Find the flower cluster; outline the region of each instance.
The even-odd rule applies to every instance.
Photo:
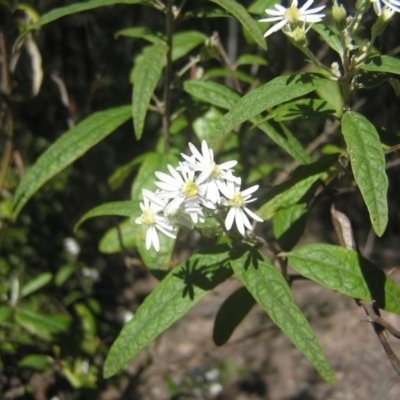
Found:
[[[176,238],[175,233],[177,224],[193,229],[193,224],[205,221],[206,214],[213,213],[226,212],[225,223],[226,230],[231,230],[234,221],[239,232],[244,236],[246,228],[252,231],[252,226],[249,220],[248,216],[257,221],[263,222],[261,218],[252,212],[246,205],[256,200],[252,195],[259,187],[256,185],[241,191],[241,179],[234,176],[232,168],[236,165],[238,161],[230,161],[217,165],[214,160],[213,150],[208,147],[207,143],[203,140],[200,152],[192,143],[188,143],[192,154],[191,157],[182,153],[183,161],[175,168],[168,164],[169,175],[158,171],[154,173],[158,179],[155,183],[158,189],[155,193],[146,189],[142,191],[143,201],[140,205],[143,214],[134,221],[138,224],[142,224],[147,227],[146,242],[147,250],[152,246],[158,252],[160,248],[158,230],[171,238]]]
[[[321,22],[325,15],[318,12],[326,7],[322,6],[311,9],[309,8],[315,0],[308,0],[302,7],[298,8],[298,0],[292,0],[291,6],[287,8],[279,4],[274,5],[276,9],[266,9],[265,13],[272,16],[259,20],[259,22],[277,22],[263,35],[266,37],[273,33],[282,29],[285,33],[290,35],[297,29],[302,29],[305,33],[305,24],[307,23],[311,24]]]

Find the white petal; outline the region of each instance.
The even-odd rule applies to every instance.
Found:
[[[172,177],[171,176],[159,171],[156,171],[155,174],[157,178],[164,182],[169,184],[173,186],[176,186],[182,183],[183,183],[182,178],[179,180],[178,181]]]
[[[262,222],[263,222],[263,219],[261,218],[246,207],[244,207],[245,212],[252,218],[257,221]]]
[[[211,161],[209,149],[207,144],[205,140],[203,140],[202,143],[202,151],[204,163],[205,164],[207,165],[211,163]]]
[[[159,252],[160,248],[160,244],[158,235],[157,231],[154,227],[150,227],[152,228],[152,232],[151,236],[153,244],[154,249],[158,252]]]
[[[282,21],[276,24],[268,30],[267,31],[264,35],[264,37],[266,37],[270,35],[270,34],[278,31],[284,27],[287,23],[287,21],[286,20],[282,20]]]
[[[251,187],[242,191],[241,194],[242,192],[242,197],[248,196],[248,195],[253,193],[258,190],[259,186],[260,185],[255,185]]]
[[[135,219],[135,223],[138,224],[142,225],[140,224],[142,224],[141,217],[139,217]]]
[[[235,209],[233,208],[231,208],[228,213],[226,217],[225,224],[225,228],[229,231],[231,228],[233,224],[233,222],[235,218]]]
[[[253,229],[251,224],[246,215],[243,211],[242,214],[242,221],[245,226],[248,230],[252,230]]]
[[[235,217],[236,225],[238,229],[238,230],[243,236],[245,233],[245,231],[243,223],[243,217],[246,217],[241,209],[235,209]]]
[[[264,18],[259,20],[259,22],[271,22],[282,21],[280,20],[287,22],[285,18],[284,20],[284,17],[280,16],[275,16],[277,17],[270,17]]]
[[[168,169],[173,177],[176,181],[181,183],[182,185],[184,182],[184,180],[183,180],[181,175],[176,171],[176,169],[169,165],[168,164]],[[179,164],[182,165],[182,164],[183,163]]]
[[[301,8],[300,6],[300,11],[304,11],[308,9],[312,4],[315,1],[313,0],[308,0]]]
[[[179,192],[181,187],[182,186],[172,185],[170,183],[160,182],[155,182],[155,185],[159,188],[167,192]],[[164,193],[163,192],[159,192],[160,197],[163,198]]]
[[[192,153],[195,157],[195,158],[201,162],[203,161],[203,157],[202,156],[195,146],[191,143],[188,144],[190,149]]]
[[[160,207],[161,207],[161,209],[165,207],[165,202],[159,197],[154,193],[149,190],[145,189],[143,189],[142,192],[143,196],[146,197],[153,203]]]
[[[217,165],[218,169],[223,170],[231,169],[232,168],[237,165],[238,162],[235,160],[231,160],[233,161],[228,161]]]
[[[172,233],[166,229],[165,229],[159,225],[156,225],[157,229],[158,229],[163,233],[171,238],[176,239],[176,236]],[[156,233],[157,238],[158,240],[158,236]]]
[[[147,228],[146,237],[146,247],[147,251],[151,246],[152,240],[152,226],[148,226]]]

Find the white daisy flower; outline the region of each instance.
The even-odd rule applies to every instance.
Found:
[[[134,220],[138,224],[142,224],[147,226],[146,241],[146,249],[149,249],[152,245],[157,252],[160,250],[160,244],[157,230],[172,238],[176,239],[176,236],[172,233],[175,229],[170,223],[168,219],[158,213],[164,212],[165,204],[162,199],[158,198],[156,194],[148,190],[144,189],[142,190],[143,198],[143,202],[140,203],[140,207],[142,211],[142,215]]]
[[[156,194],[162,199],[173,199],[168,205],[167,210],[177,210],[182,203],[187,199],[199,199],[196,201],[202,201],[201,197],[204,192],[204,186],[202,185],[209,175],[208,171],[203,172],[199,176],[195,177],[195,171],[190,168],[184,163],[179,163],[179,171],[168,164],[168,169],[171,175],[166,174],[158,171],[154,173],[160,181],[155,183],[156,185],[161,191]]]
[[[264,222],[261,218],[247,208],[245,205],[256,200],[257,199],[251,199],[251,194],[257,190],[259,186],[257,185],[251,187],[243,191],[240,191],[241,182],[228,182],[222,192],[226,199],[222,199],[222,204],[231,207],[226,217],[225,224],[226,229],[230,230],[235,220],[238,231],[243,235],[245,234],[245,228],[252,230],[252,227],[247,216],[248,215],[253,219],[260,222]]]
[[[204,194],[205,198],[215,204],[218,204],[220,200],[219,186],[227,181],[231,181],[236,180],[232,173],[232,169],[238,162],[234,160],[219,164],[215,164],[213,150],[209,147],[204,139],[201,146],[201,154],[192,143],[188,144],[192,153],[192,157],[182,154],[182,155],[190,169],[195,171],[199,171],[207,177],[203,184],[204,188]]]
[[[260,19],[259,22],[278,22],[270,28],[264,35],[264,38],[275,32],[286,27],[285,31],[291,32],[295,28],[303,26],[307,23],[316,23],[322,21],[324,14],[319,14],[317,13],[326,7],[322,6],[311,9],[309,8],[315,0],[308,0],[302,7],[298,8],[298,0],[293,0],[291,5],[288,9],[279,4],[274,5],[276,9],[265,9],[266,14],[271,15],[271,17]],[[286,25],[290,25],[287,28]]]

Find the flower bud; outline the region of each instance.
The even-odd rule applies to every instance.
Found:
[[[371,30],[373,37],[376,37],[382,34],[390,20],[391,20],[395,13],[395,12],[396,11],[391,8],[385,6],[383,9],[381,14],[376,21]]]
[[[369,10],[370,5],[371,1],[369,0],[357,0],[356,3],[356,10],[361,13],[364,14]]]
[[[342,30],[345,29],[346,25],[347,14],[345,9],[342,5],[338,5],[336,0],[335,0],[334,4],[332,8],[332,15],[336,26],[338,30]]]

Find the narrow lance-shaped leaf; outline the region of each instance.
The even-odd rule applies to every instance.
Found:
[[[134,70],[134,78],[133,93],[132,112],[135,134],[137,140],[140,140],[143,132],[145,117],[154,91],[160,78],[164,66],[166,62],[166,55],[169,48],[165,45],[160,43],[153,46],[146,47],[138,60]]]
[[[129,119],[131,115],[131,106],[122,106],[115,108],[95,113],[64,134],[43,153],[22,180],[16,191],[13,204],[13,215],[15,219],[23,207],[33,194],[45,183],[81,156],[97,143],[116,130],[118,127]]]
[[[140,212],[139,202],[130,200],[128,201],[121,201],[106,203],[96,207],[92,209],[83,215],[80,219],[75,226],[76,231],[82,223],[88,219],[95,217],[104,216],[116,216],[131,217],[136,214]]]
[[[211,81],[190,80],[184,82],[184,90],[189,94],[207,103],[229,110],[240,100],[240,96],[232,90],[218,83]],[[263,122],[259,116],[255,116],[249,119],[275,143],[300,163],[305,164],[311,162],[312,160],[300,143],[285,127],[278,127],[279,129],[275,128],[270,124]]]
[[[237,18],[243,27],[247,29],[256,43],[262,48],[266,50],[266,43],[262,33],[258,24],[249,14],[245,8],[238,2],[230,0],[210,0],[223,8]]]
[[[336,383],[335,377],[307,320],[301,311],[294,302],[290,289],[286,281],[265,256],[255,250],[251,249],[252,250],[240,253],[231,261],[234,272],[238,279],[244,284],[247,289],[272,320],[302,353],[326,381],[332,384]]]
[[[45,25],[65,16],[82,12],[101,7],[114,5],[119,4],[141,4],[150,5],[154,2],[151,0],[90,0],[92,1],[78,2],[74,3],[64,7],[57,8],[43,15],[39,20],[34,23],[27,26],[26,31],[22,34],[26,34],[26,32],[39,28],[44,25]]]
[[[115,374],[153,340],[187,312],[208,292],[228,278],[232,273],[228,260],[228,249],[226,245],[205,253],[198,253],[171,271],[151,294],[147,296],[145,300],[140,306],[132,320],[127,323],[112,346],[105,362],[104,375],[107,379]]]
[[[291,178],[275,188],[276,194],[268,202],[261,206],[257,213],[262,218],[265,220],[272,218],[279,210],[291,207],[297,203],[307,192],[315,182],[327,175],[327,171],[338,158],[334,155],[333,155],[323,157],[318,161],[312,164],[300,166],[294,172]]]
[[[400,315],[400,288],[380,269],[362,257],[355,251],[338,246],[323,244],[313,244],[296,249],[289,253],[284,253],[293,268],[302,275],[314,281],[327,288],[357,299],[361,299],[367,301],[375,300],[377,307]]]
[[[183,31],[173,35],[172,44],[172,52],[171,57],[173,62],[183,57],[196,47],[202,44],[206,41],[207,37],[204,33],[197,31]]]
[[[222,119],[218,125],[213,136],[213,142],[217,142],[234,128],[245,121],[253,117],[270,108],[282,103],[304,95],[313,91],[318,87],[326,82],[328,78],[322,75],[314,73],[305,73],[278,77],[254,90],[249,93],[240,99]]]
[[[137,231],[140,225],[135,224],[130,220],[132,219],[128,219],[123,221],[116,226],[108,230],[103,236],[100,240],[98,247],[99,251],[106,254],[111,254],[120,252],[124,249],[131,249],[137,247]]]
[[[369,212],[371,222],[375,232],[378,236],[382,236],[386,228],[388,220],[388,212],[387,197],[388,181],[385,169],[385,159],[383,149],[377,132],[374,126],[363,116],[356,112],[348,111],[343,115],[342,122],[342,133],[345,139],[351,163],[353,173]]]

